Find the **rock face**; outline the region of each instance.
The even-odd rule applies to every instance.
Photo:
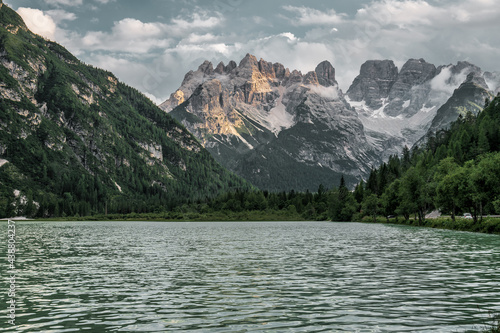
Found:
[[[335,68],[327,61],[320,63],[315,70],[304,74],[297,70],[291,70],[278,63],[271,63],[248,54],[237,67],[231,66],[230,70],[221,63],[212,71],[213,66],[206,62],[200,66],[196,72],[189,72],[180,88],[161,107],[181,122],[194,134],[219,162],[261,188],[271,190],[316,190],[320,184],[337,184],[343,174],[351,185],[365,177],[373,163],[380,162],[365,138],[363,126],[356,113],[345,100],[335,79]]]
[[[318,65],[315,70],[318,79],[318,83],[323,86],[328,87],[338,85],[336,80],[335,77],[335,70],[331,63],[327,61],[324,61]]]
[[[467,62],[437,67],[421,59],[409,59],[399,71],[392,60],[370,60],[361,66],[360,72],[345,95],[338,87],[333,66],[327,61],[322,62],[312,71],[304,74],[297,70],[290,70],[279,63],[271,63],[248,54],[238,65],[233,61],[226,66],[220,62],[214,70],[211,63],[205,62],[195,71],[187,74],[180,88],[161,107],[184,124],[202,143],[220,163],[261,188],[272,190],[316,190],[321,183],[326,185],[337,184],[342,174],[351,184],[366,176],[370,168],[394,154],[399,154],[404,146],[412,147],[415,143],[422,143],[427,133],[445,127],[466,111],[477,112],[494,90],[500,90],[500,75],[493,73],[483,73],[480,68]]]
[[[434,133],[439,130],[447,127],[461,115],[464,116],[468,111],[476,114],[482,110],[485,104],[485,99],[491,99],[493,96],[494,86],[491,91],[483,75],[479,72],[475,71],[468,74],[466,80],[454,92],[451,98],[442,106],[438,109],[435,117],[432,122],[428,131],[430,133]]]
[[[361,67],[360,73],[358,77],[356,77],[353,83],[347,92],[347,94],[351,100],[356,102],[365,101],[367,106],[373,109],[379,109],[383,104],[382,99],[387,98],[392,87],[396,81],[398,76],[398,70],[393,61],[387,60],[380,61],[376,60],[372,60],[364,63]]]
[[[470,105],[469,101],[476,101],[482,98],[484,103],[484,94],[488,94],[488,87],[484,79],[486,74],[482,72],[480,68],[467,62],[460,62],[454,65],[436,67],[422,59],[410,59],[403,66],[399,72],[391,61],[369,61],[362,65],[359,76],[355,79],[347,93],[347,100],[358,111],[360,119],[365,127],[368,139],[375,148],[381,152],[384,160],[390,155],[399,153],[404,145],[411,147],[416,143],[421,143],[428,131],[448,126],[450,122],[456,120],[460,112],[447,109],[439,110],[452,96],[454,92],[467,78],[469,74],[474,73],[476,87],[481,86],[482,94],[470,89],[461,96],[465,97],[452,104],[456,106]],[[493,78],[490,82],[498,82]],[[495,77],[492,73],[489,78]]]

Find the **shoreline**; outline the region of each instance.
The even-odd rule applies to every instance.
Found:
[[[144,213],[99,215],[80,217],[67,217],[51,218],[29,219],[25,217],[19,217],[7,219],[0,219],[0,221],[14,220],[19,221],[48,222],[95,221],[104,222],[108,221],[165,222],[261,222],[265,221],[274,222],[303,222],[316,221],[309,219],[305,219],[297,213],[291,213],[287,211],[247,211],[237,213],[233,212],[189,213]],[[395,218],[388,220],[384,217],[377,217],[376,222],[371,218],[364,217],[361,221],[349,221],[359,223],[402,225],[418,227],[459,231],[464,231],[500,235],[500,218],[496,217],[483,217],[483,221],[476,223],[472,220],[457,218],[454,223],[450,217],[443,217],[428,219],[421,223],[417,220],[411,219],[407,221]],[[346,222],[342,221],[315,220],[319,222]]]

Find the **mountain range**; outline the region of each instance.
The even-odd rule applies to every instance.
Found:
[[[196,71],[188,71],[179,89],[159,106],[182,123],[221,164],[262,189],[277,191],[294,189],[315,191],[319,185],[336,186],[343,175],[348,185],[352,185],[367,177],[371,169],[386,161],[390,155],[400,154],[404,146],[412,147],[416,144],[424,144],[427,136],[448,126],[461,115],[469,111],[476,113],[483,108],[485,100],[494,96],[499,90],[500,75],[484,71],[468,62],[436,67],[422,59],[410,59],[399,70],[392,60],[369,60],[362,65],[359,73],[345,94],[340,88],[335,76],[336,70],[329,61],[323,61],[312,71],[304,74],[297,70],[291,70],[278,63],[271,63],[248,54],[237,64],[233,60],[226,65],[222,62],[215,66],[209,61],[203,62]]]

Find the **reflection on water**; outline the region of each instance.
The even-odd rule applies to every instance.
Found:
[[[17,323],[19,332],[134,332],[188,331],[193,332],[462,332],[469,329],[481,327],[489,311],[500,312],[500,236],[378,225],[346,223],[286,223],[282,222],[246,223],[188,223],[94,222],[35,223],[17,222],[18,261],[17,286],[18,294]],[[0,267],[5,267],[6,246],[2,235]],[[5,269],[2,268],[0,289],[3,295],[7,289]],[[8,331],[7,319],[0,321],[0,332]],[[6,235],[6,223],[0,223],[0,233]]]

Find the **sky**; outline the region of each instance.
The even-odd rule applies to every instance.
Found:
[[[358,73],[361,65],[367,60],[392,59],[400,69],[408,59],[423,59],[438,66],[464,60],[476,64],[486,71],[500,71],[500,7],[497,0],[312,0],[305,1],[291,0],[63,0],[3,0],[8,5],[19,13],[32,31],[62,45],[84,62],[111,71],[122,81],[140,90],[158,104],[164,101],[181,85],[184,75],[190,70],[196,70],[204,60],[210,60],[216,66],[221,60],[226,64],[231,60],[238,62],[248,53],[268,61],[281,63],[292,70],[297,69],[305,73],[312,70],[323,60],[329,60],[335,68],[340,87],[346,91]]]

